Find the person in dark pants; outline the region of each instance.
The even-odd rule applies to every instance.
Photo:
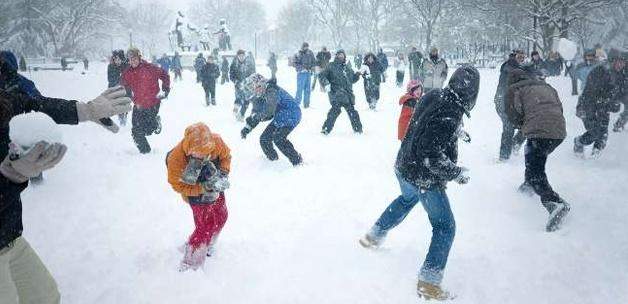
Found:
[[[529,193],[533,191],[540,196],[541,202],[550,215],[545,230],[549,232],[559,229],[564,217],[570,211],[570,205],[566,202],[553,190],[548,181],[545,169],[548,156],[561,144],[566,136],[566,128],[562,105],[556,90],[548,84],[528,72],[519,69],[511,71],[509,78],[509,86],[505,97],[506,113],[511,123],[522,131],[527,140],[525,148],[525,182],[518,188],[522,192]]]
[[[625,87],[626,83],[626,76],[623,72],[626,66],[626,60],[619,51],[615,49],[610,49],[608,56],[608,61],[600,64],[593,68],[589,74],[582,94],[579,98],[576,110],[576,115],[583,121],[586,131],[585,133],[574,139],[574,151],[579,157],[584,157],[584,147],[593,144],[592,157],[599,157],[606,144],[611,112],[619,112],[621,107],[620,103],[628,94]]]
[[[273,52],[271,52],[268,60],[267,65],[271,71],[271,79],[276,79],[276,74],[278,69],[277,62],[277,55]]]
[[[508,77],[510,72],[516,69],[525,69],[522,65],[525,59],[525,53],[521,50],[515,50],[509,55],[509,59],[501,66],[498,87],[494,99],[496,110],[502,122],[502,131],[499,157],[499,161],[502,162],[509,159],[513,151],[517,151],[525,141],[525,138],[521,132],[516,132],[516,130],[508,118],[505,109],[504,97],[508,87]]]
[[[462,124],[463,114],[469,116],[476,102],[479,89],[480,77],[479,72],[474,67],[464,66],[455,71],[445,89],[434,89],[426,94],[416,106],[406,135],[400,147],[395,165],[395,173],[401,189],[401,194],[392,202],[387,207],[365,236],[358,241],[366,248],[377,248],[384,240],[389,231],[401,223],[416,204],[420,202],[426,211],[432,228],[432,238],[426,258],[419,271],[417,287],[417,294],[426,299],[446,300],[452,296],[440,287],[455,234],[456,225],[446,190],[447,185],[451,180],[463,185],[470,181],[468,169],[457,165],[458,153],[457,142]]]
[[[261,74],[253,74],[246,79],[243,85],[247,98],[254,99],[253,114],[246,119],[246,125],[241,131],[241,136],[244,140],[250,132],[262,121],[273,119],[260,136],[260,144],[264,153],[270,161],[278,160],[278,155],[273,146],[273,143],[289,160],[293,166],[299,166],[302,162],[302,158],[287,137],[296,127],[299,123],[301,119],[301,110],[299,104],[290,94],[276,84],[276,79],[266,80]]]
[[[174,80],[182,80],[182,69],[181,58],[178,52],[175,52],[171,62],[171,68],[174,72]]]
[[[229,61],[228,61],[226,56],[223,56],[222,58],[221,69],[221,85],[229,82]]]
[[[345,109],[349,117],[354,132],[359,133],[363,132],[362,126],[358,112],[354,109],[355,101],[355,97],[353,93],[352,85],[359,80],[361,73],[353,71],[351,67],[346,64],[346,55],[344,50],[338,50],[335,55],[334,61],[328,65],[328,66],[319,76],[321,82],[329,96],[330,102],[332,106],[328,113],[327,118],[323,125],[321,133],[326,135],[330,133],[334,126],[336,120],[340,113],[342,108]]]
[[[377,56],[377,60],[381,66],[381,74],[382,82],[385,83],[386,81],[386,73],[389,66],[387,55],[384,53],[382,48],[379,48],[379,50]]]
[[[108,80],[108,88],[114,87],[120,85],[121,76],[123,71],[128,67],[128,63],[125,57],[123,50],[116,50],[112,52],[111,61],[108,66],[107,70]],[[127,117],[128,113],[124,113],[119,115],[119,121],[121,126],[126,126]],[[130,91],[127,91],[129,97],[132,96]]]
[[[220,78],[220,71],[218,65],[214,63],[214,60],[213,56],[208,56],[206,63],[200,68],[199,74],[201,82],[205,92],[206,105],[216,105],[216,81],[219,76]]]
[[[382,71],[384,70],[382,66],[375,55],[369,52],[364,57],[364,66],[368,67],[368,69],[364,69],[363,77],[363,81],[366,100],[371,110],[375,110],[378,101],[380,97],[380,84],[382,80]]]
[[[168,97],[170,90],[170,79],[168,74],[159,66],[148,63],[142,59],[139,50],[135,48],[131,48],[127,53],[130,66],[123,72],[121,84],[128,88],[132,91],[134,105],[132,117],[132,136],[137,147],[141,154],[147,154],[152,150],[145,136],[153,135],[161,133],[161,123],[158,115],[161,99]],[[163,97],[159,95],[159,82],[161,79],[162,85]]]

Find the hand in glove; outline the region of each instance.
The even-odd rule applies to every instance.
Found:
[[[470,180],[469,171],[467,168],[463,167],[461,167],[461,171],[460,172],[456,178],[454,178],[454,181],[461,185],[463,184],[467,184],[469,181]]]
[[[50,144],[44,141],[40,141],[26,153],[20,156],[18,159],[11,160],[8,155],[0,165],[0,172],[8,179],[16,183],[24,183],[30,178],[37,177],[41,172],[53,167],[61,161],[67,150],[66,146],[58,143]]]
[[[324,85],[324,90],[326,93],[330,93],[331,91],[330,85],[326,85],[325,87]]]
[[[126,113],[132,110],[131,99],[126,96],[126,91],[122,86],[117,86],[106,90],[99,96],[93,100],[87,103],[77,103],[76,105],[79,122],[88,121],[92,121],[97,123],[114,133],[117,133],[119,129],[117,125],[112,121],[106,119],[112,116]]]
[[[241,137],[242,139],[246,139],[247,135],[251,132],[252,128],[247,124],[241,131],[241,133],[240,131]]]
[[[168,88],[164,88],[161,93],[158,94],[157,97],[159,100],[167,99],[169,95],[170,89]]]
[[[222,192],[229,188],[230,184],[228,179],[228,175],[224,173],[220,172],[214,176],[207,181],[203,183],[203,188],[207,191]]]

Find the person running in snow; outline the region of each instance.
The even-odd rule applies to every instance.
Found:
[[[447,77],[448,71],[448,66],[444,59],[440,58],[438,49],[434,47],[431,50],[428,59],[424,60],[423,67],[425,74],[423,84],[426,93],[432,89],[441,89]]]
[[[381,67],[381,76],[382,80],[381,81],[385,83],[386,81],[386,72],[389,66],[387,55],[384,53],[382,48],[379,48],[379,50],[377,54],[377,60],[379,63]]]
[[[314,90],[320,73],[322,71],[327,67],[331,59],[331,54],[324,45],[321,50],[316,55],[316,60],[315,73],[312,85],[312,90]],[[325,91],[321,83],[320,87],[321,91]]]
[[[422,72],[423,60],[423,54],[419,51],[418,51],[416,47],[411,47],[411,51],[408,55],[409,66],[410,78],[412,80],[416,80],[423,79],[424,76]]]
[[[226,56],[222,56],[221,69],[221,85],[229,82],[229,68],[230,66],[229,61],[228,61]]]
[[[238,50],[236,57],[232,61],[229,71],[230,80],[234,83],[235,93],[235,99],[233,112],[237,120],[243,120],[247,110],[249,102],[246,98],[242,86],[242,82],[249,76],[256,72],[250,69],[250,66],[246,63],[245,52],[244,50]]]
[[[229,188],[228,175],[230,170],[231,160],[230,150],[219,135],[211,132],[209,127],[203,123],[196,123],[186,128],[183,139],[167,154],[166,161],[168,173],[168,181],[174,190],[182,195],[183,199],[192,209],[195,229],[183,247],[184,255],[180,265],[179,271],[196,270],[203,266],[206,257],[212,255],[216,241],[227,219],[228,215],[224,191]]]
[[[171,69],[173,70],[174,74],[174,80],[182,80],[182,66],[180,56],[178,52],[175,52],[175,53],[171,61]]]
[[[406,56],[402,53],[400,51],[394,61],[394,67],[396,71],[396,83],[397,87],[401,87],[403,85],[407,63],[405,57]]]
[[[197,76],[196,81],[197,79],[197,83],[199,83],[201,82],[201,78],[200,76],[201,70],[204,66],[206,62],[205,58],[203,57],[203,53],[199,53],[197,57],[195,58],[193,66]]]
[[[297,73],[297,84],[296,99],[299,104],[303,103],[303,108],[308,108],[310,104],[311,86],[311,79],[312,73],[316,64],[316,60],[314,54],[309,48],[309,43],[304,42],[301,48],[295,56],[293,64]]]
[[[276,84],[276,79],[267,80],[261,74],[253,74],[246,79],[243,85],[248,99],[253,99],[253,113],[246,120],[246,125],[241,131],[241,136],[244,140],[250,132],[262,121],[272,120],[260,136],[260,143],[262,150],[269,160],[273,161],[278,160],[278,155],[273,147],[273,143],[289,160],[293,166],[299,166],[302,162],[302,158],[287,137],[296,127],[299,123],[301,119],[301,110],[298,104],[292,96]]]
[[[274,52],[270,52],[270,54],[269,58],[267,62],[267,65],[271,71],[271,79],[276,79],[276,74],[278,69],[277,62],[277,56]]]
[[[381,74],[383,69],[378,61],[376,56],[372,53],[367,53],[364,58],[364,62],[361,71],[363,71],[363,81],[366,100],[371,110],[375,110],[378,101],[380,97],[380,85],[382,78]]]
[[[159,114],[158,116],[161,100],[168,97],[170,90],[170,77],[164,70],[157,66],[143,60],[140,51],[136,48],[130,48],[127,53],[130,66],[123,72],[121,84],[131,90],[133,94],[132,130],[131,131],[133,139],[140,153],[145,154],[150,152],[151,148],[146,137],[153,134],[159,134],[161,131],[161,124]],[[160,79],[164,96],[158,96],[159,92],[159,81]]]
[[[410,121],[415,108],[423,94],[423,89],[422,84],[420,80],[412,80],[408,83],[406,93],[400,98],[399,103],[402,107],[398,123],[398,138],[401,142],[405,137]]]
[[[504,99],[508,86],[508,77],[511,71],[518,69],[528,70],[523,65],[525,58],[525,53],[521,50],[514,50],[509,56],[508,60],[501,65],[500,70],[500,76],[494,100],[496,111],[502,122],[502,131],[499,158],[499,162],[507,161],[510,157],[513,151],[518,151],[520,146],[524,143],[525,138],[521,132],[516,132],[516,130],[509,120],[505,111],[505,104]]]
[[[216,105],[216,82],[220,75],[220,71],[218,65],[214,63],[214,59],[213,56],[208,56],[205,64],[200,68],[199,75],[201,82],[205,92],[205,97],[206,105]]]
[[[580,157],[584,157],[584,147],[593,144],[592,156],[596,158],[600,156],[602,150],[605,148],[608,135],[608,128],[610,120],[610,112],[616,113],[620,111],[621,103],[628,93],[625,87],[626,81],[624,71],[628,58],[624,57],[617,49],[610,49],[607,61],[598,65],[589,73],[586,84],[581,95],[578,100],[576,114],[583,122],[586,132],[574,139],[574,152]]]
[[[455,232],[455,222],[446,191],[446,184],[452,180],[460,184],[466,184],[469,180],[468,170],[457,165],[457,144],[459,129],[461,128],[463,115],[469,115],[476,102],[479,88],[480,74],[474,67],[466,66],[456,70],[445,89],[434,89],[425,95],[414,111],[407,134],[400,147],[395,166],[395,171],[402,193],[385,210],[366,235],[360,239],[360,244],[367,248],[376,248],[382,244],[388,232],[402,221],[416,204],[420,201],[426,211],[432,227],[432,238],[426,258],[419,271],[417,289],[418,295],[426,299],[446,300],[452,296],[440,287]]]
[[[518,190],[524,193],[535,193],[540,196],[541,202],[550,215],[545,228],[548,233],[559,229],[564,217],[570,211],[570,205],[566,202],[552,189],[545,172],[545,166],[549,155],[562,143],[566,136],[566,126],[562,105],[557,92],[552,86],[539,79],[533,74],[517,69],[511,72],[509,76],[509,86],[505,98],[506,112],[512,124],[522,131],[527,141],[525,148],[525,180]]]
[[[166,73],[169,73],[171,68],[172,61],[171,60],[167,55],[165,52],[159,60],[158,58],[157,63]]]
[[[65,154],[66,148],[63,144],[40,142],[27,152],[20,154],[9,152],[10,133],[9,122],[13,117],[30,112],[40,112],[50,117],[58,124],[76,125],[81,122],[91,121],[100,124],[101,119],[131,111],[131,101],[121,86],[107,90],[93,100],[87,103],[41,96],[33,96],[20,92],[10,92],[0,89],[0,161],[0,252],[0,303],[36,303],[47,304],[60,303],[60,296],[56,282],[37,254],[22,235],[23,230],[21,193],[27,188],[29,178],[35,177],[59,163]],[[105,126],[109,131],[117,132],[115,128]]]
[[[349,117],[354,132],[358,133],[362,133],[362,126],[358,112],[354,109],[355,103],[355,98],[352,87],[354,83],[358,81],[361,74],[360,72],[354,72],[351,67],[347,64],[345,51],[341,49],[336,52],[334,60],[319,76],[321,83],[324,87],[329,97],[331,108],[328,113],[327,118],[323,125],[321,133],[325,135],[329,134],[333,128],[336,120],[340,113],[342,108],[345,109]]]
[[[121,81],[122,72],[127,69],[129,65],[124,54],[124,50],[116,50],[112,52],[112,56],[109,64],[107,69],[108,81],[108,88],[119,86]],[[127,113],[123,113],[118,116],[120,125],[125,127],[127,120]],[[132,96],[130,91],[126,91],[128,96]]]

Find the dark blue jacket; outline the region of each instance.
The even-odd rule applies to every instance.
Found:
[[[253,128],[260,122],[272,119],[271,123],[278,128],[288,127],[289,128],[293,128],[297,126],[301,119],[301,110],[299,105],[291,95],[283,89],[277,86],[275,82],[270,80],[266,92],[262,98],[257,98],[254,102],[253,113],[247,120],[247,124]]]
[[[161,68],[167,72],[169,72],[170,68],[171,62],[170,58],[166,57],[161,57],[161,58],[157,60],[157,62],[160,66]]]
[[[15,55],[9,51],[0,51],[0,62],[3,62],[0,66],[0,89],[10,93],[18,92],[22,94],[26,94],[30,97],[38,97],[42,95],[37,89],[32,81],[23,76],[18,73],[18,64]]]

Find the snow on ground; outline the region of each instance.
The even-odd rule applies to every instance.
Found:
[[[62,126],[63,140],[70,148],[62,164],[45,174],[45,185],[30,188],[23,194],[25,235],[57,279],[64,303],[304,303],[416,303],[416,273],[426,253],[431,233],[426,214],[419,205],[398,228],[391,232],[383,248],[377,251],[364,250],[357,242],[391,200],[400,193],[392,170],[397,149],[396,130],[401,90],[393,85],[391,70],[377,112],[368,111],[361,83],[356,83],[357,105],[364,127],[364,135],[354,135],[344,111],[329,137],[319,133],[329,106],[327,97],[316,89],[312,97],[312,108],[304,111],[303,121],[290,137],[307,164],[294,169],[285,158],[273,163],[264,158],[257,139],[266,124],[262,124],[244,141],[238,136],[243,124],[232,119],[233,85],[218,86],[218,107],[204,107],[202,91],[191,72],[184,72],[184,81],[174,83],[170,97],[160,108],[164,132],[149,139],[154,152],[140,156],[132,142],[129,125],[114,135],[96,125]],[[537,198],[523,196],[515,191],[523,177],[523,156],[516,156],[506,164],[496,164],[501,124],[492,105],[498,78],[496,70],[483,70],[479,102],[465,126],[474,138],[471,144],[461,144],[460,162],[471,169],[472,181],[466,186],[451,185],[448,191],[457,223],[457,231],[443,285],[458,295],[457,303],[628,303],[628,241],[626,237],[628,209],[624,186],[628,184],[628,139],[626,134],[610,134],[608,147],[600,160],[580,160],[572,155],[572,139],[584,129],[574,114],[576,99],[570,96],[569,80],[562,78],[550,80],[563,97],[569,136],[547,162],[551,185],[573,206],[564,228],[556,233],[544,233],[546,215]],[[226,192],[229,218],[220,238],[216,255],[208,260],[203,271],[180,273],[176,270],[182,255],[177,249],[193,230],[191,210],[169,186],[166,179],[165,154],[181,139],[186,126],[201,120],[223,136],[233,153],[231,188]],[[106,67],[95,64],[85,76],[78,72],[45,71],[29,74],[45,95],[83,100],[97,96],[106,86]],[[283,63],[278,75],[280,85],[294,93],[296,84],[295,72]]]

